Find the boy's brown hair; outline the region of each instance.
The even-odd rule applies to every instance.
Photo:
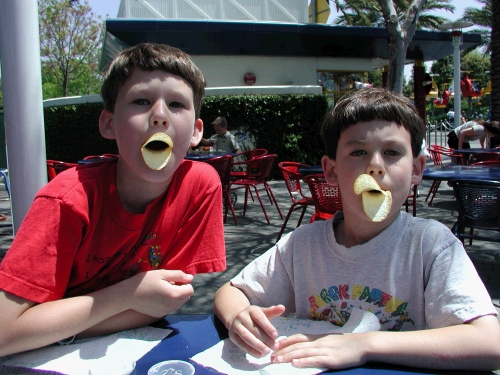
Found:
[[[336,159],[337,148],[341,133],[349,127],[358,123],[379,120],[393,122],[405,128],[410,133],[411,139],[411,145],[413,156],[417,157],[421,151],[422,145],[426,130],[425,125],[412,103],[405,97],[401,95],[382,88],[366,88],[358,91],[354,91],[347,94],[338,101],[333,110],[328,113],[325,117],[321,129],[321,136],[325,145],[327,156],[332,159]]]
[[[104,82],[101,89],[101,94],[104,104],[105,109],[113,113],[119,90],[130,76],[131,76],[135,67],[148,71],[159,69],[178,76],[186,80],[190,85],[192,89],[196,118],[199,118],[206,85],[205,79],[202,73],[191,60],[189,55],[177,48],[163,44],[147,43],[143,43],[124,50],[119,53],[113,60],[108,67],[104,75]]]

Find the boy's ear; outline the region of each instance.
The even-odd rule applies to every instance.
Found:
[[[196,119],[195,123],[194,124],[194,129],[193,134],[190,145],[192,147],[198,145],[202,138],[203,134],[203,121],[200,119]]]
[[[412,174],[411,183],[414,185],[419,184],[422,180],[426,160],[424,155],[419,155],[418,157],[414,159],[413,163]]]
[[[335,169],[336,161],[330,158],[326,155],[325,154],[322,158],[321,163],[322,161],[322,167],[326,181],[331,185],[337,185],[338,183],[337,175]]]
[[[100,115],[99,120],[99,130],[102,136],[107,139],[115,139],[114,127],[114,123],[113,118],[114,114],[106,110],[103,110]]]

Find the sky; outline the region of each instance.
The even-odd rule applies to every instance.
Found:
[[[104,20],[108,14],[109,18],[115,18],[116,17],[120,3],[120,0],[88,0],[89,4],[92,9],[92,11],[98,15],[101,15]]]
[[[115,18],[117,14],[120,3],[120,0],[88,0],[90,6],[95,13],[105,18],[106,14],[111,18]],[[453,21],[461,17],[463,13],[463,10],[467,7],[474,7],[478,8],[482,5],[474,0],[462,0],[458,1],[452,1],[452,3],[455,7],[454,13],[446,12],[438,12],[438,14],[448,18]]]
[[[109,18],[115,18],[117,14],[120,3],[120,0],[88,0],[89,4],[92,9],[97,15],[101,15],[105,19],[107,14]],[[470,7],[480,8],[482,5],[474,0],[461,0],[459,1],[452,1],[452,3],[455,7],[454,13],[446,12],[438,12],[436,13],[453,21],[454,21],[461,17],[465,8]],[[405,67],[405,77],[411,75],[412,64]],[[432,63],[426,63],[427,67]],[[464,31],[467,32],[466,28]]]

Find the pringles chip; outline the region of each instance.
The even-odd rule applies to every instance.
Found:
[[[383,221],[389,213],[392,205],[392,196],[390,191],[383,191],[373,177],[367,174],[362,174],[355,180],[354,187],[354,191],[357,195],[361,195],[364,212],[372,221],[377,222]]]
[[[143,145],[141,149],[142,156],[145,163],[150,169],[155,170],[160,170],[164,168],[167,164],[170,158],[172,151],[173,145],[173,141],[167,134],[159,132],[151,136]]]

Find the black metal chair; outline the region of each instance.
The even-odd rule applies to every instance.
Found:
[[[500,182],[485,180],[450,180],[449,185],[453,188],[456,200],[458,204],[458,219],[451,230],[463,243],[465,238],[469,238],[469,245],[471,245],[473,239],[495,242],[500,242]],[[465,228],[470,228],[469,233],[466,232]]]

